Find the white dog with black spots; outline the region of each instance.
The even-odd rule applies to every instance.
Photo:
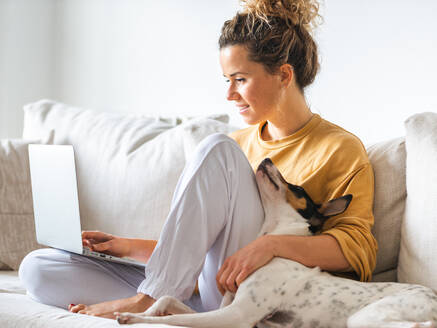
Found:
[[[431,289],[417,285],[394,283],[364,283],[334,276],[317,268],[312,269],[291,260],[277,257],[253,273],[240,285],[235,295],[229,292],[225,294],[220,309],[203,313],[197,313],[177,299],[167,296],[161,297],[145,312],[140,314],[124,313],[116,313],[119,324],[140,323],[155,323],[198,328],[266,328],[286,327],[301,328],[338,328],[342,327],[357,328],[398,328],[433,327],[437,320],[437,297]],[[341,197],[321,205],[315,204],[301,187],[287,183],[270,159],[265,159],[259,166],[256,173],[256,178],[265,212],[265,221],[259,235],[272,234],[310,235],[319,230],[327,218],[344,212],[352,199],[351,194]]]

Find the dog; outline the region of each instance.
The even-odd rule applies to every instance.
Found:
[[[146,311],[140,314],[124,313],[115,313],[118,323],[122,324],[135,323],[156,323],[197,328],[275,328],[282,327],[305,328],[339,327],[360,328],[397,328],[434,327],[437,320],[437,297],[431,289],[417,285],[394,283],[364,283],[334,276],[317,268],[309,268],[292,260],[277,257],[253,273],[240,284],[235,295],[229,292],[225,293],[220,309],[203,313],[197,313],[177,299],[167,296],[161,297]],[[256,178],[265,213],[265,219],[259,235],[270,234],[282,234],[309,235],[321,229],[326,219],[345,211],[352,199],[352,195],[347,195],[320,205],[314,203],[302,187],[287,183],[268,157],[257,167]]]

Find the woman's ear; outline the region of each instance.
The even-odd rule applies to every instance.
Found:
[[[288,88],[293,81],[294,79],[294,72],[293,67],[289,64],[287,63],[280,66],[279,71],[280,76],[281,84]]]

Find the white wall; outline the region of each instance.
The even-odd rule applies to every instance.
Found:
[[[15,137],[21,134],[21,104],[41,98],[50,98],[76,105],[101,110],[135,113],[170,115],[175,114],[200,114],[226,111],[233,114],[235,124],[242,124],[232,105],[227,103],[224,97],[226,87],[218,61],[217,41],[223,20],[231,17],[238,7],[238,0],[194,0],[188,1],[166,0],[156,1],[142,0],[0,0],[0,137]],[[414,2],[403,0],[326,0],[323,12],[325,21],[315,34],[320,46],[322,69],[315,83],[306,93],[313,111],[355,133],[366,143],[403,135],[403,122],[409,115],[426,110],[437,111],[434,77],[437,73],[435,62],[437,55],[437,0],[421,0]]]
[[[57,12],[56,55],[55,92],[58,98],[67,102],[99,109],[144,113],[177,114],[181,113],[194,114],[218,111],[224,111],[221,106],[223,95],[219,90],[223,87],[223,81],[218,62],[218,48],[217,41],[223,20],[232,15],[236,8],[236,1],[215,1],[193,0],[187,2],[171,0],[152,1],[130,0],[125,1],[109,0],[72,0],[57,1]]]
[[[412,114],[425,111],[437,111],[437,86],[436,82],[437,72],[437,0],[410,1],[406,0],[327,0],[325,8],[325,24],[320,27],[317,37],[320,45],[322,58],[322,67],[319,77],[310,92],[310,98],[314,109],[320,111],[325,117],[355,133],[367,143],[404,134],[403,121]]]
[[[9,137],[17,137],[21,135],[23,115],[22,110],[22,105],[43,97],[54,97],[53,90],[53,45],[54,16],[52,0],[0,0],[0,138]]]

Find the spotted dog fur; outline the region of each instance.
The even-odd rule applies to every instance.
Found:
[[[357,328],[396,328],[433,327],[437,319],[437,297],[431,289],[422,286],[396,283],[365,283],[333,276],[316,268],[311,269],[291,260],[277,257],[251,275],[240,285],[235,296],[228,291],[224,296],[220,309],[203,313],[196,313],[177,299],[167,296],[158,299],[151,308],[142,314],[116,313],[119,324],[136,323],[157,323],[200,328],[265,328],[287,327],[300,328],[338,328],[342,327]],[[270,160],[265,158],[257,170],[256,177],[265,212],[265,221],[259,235],[270,234],[310,235],[309,227],[313,232],[320,229],[327,217],[341,213],[347,208],[352,197],[348,195],[320,205],[314,203],[301,187],[288,184]]]

